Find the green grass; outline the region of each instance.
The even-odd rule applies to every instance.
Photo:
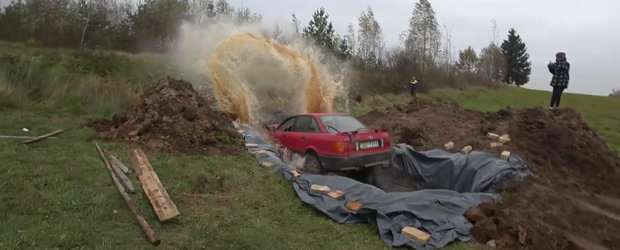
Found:
[[[34,108],[51,112],[60,112],[74,114],[109,115],[115,110],[133,102],[142,88],[155,83],[161,78],[169,74],[173,76],[180,75],[168,56],[143,54],[135,55],[118,52],[96,51],[84,51],[61,49],[34,48],[19,44],[0,42],[0,109],[13,108]]]
[[[244,152],[237,156],[219,156],[209,157],[168,154],[148,154],[159,177],[181,212],[179,218],[169,223],[160,224],[141,190],[131,196],[139,206],[149,222],[161,236],[163,249],[249,249],[296,249],[300,248],[317,249],[382,249],[387,247],[379,238],[374,225],[339,225],[300,201],[289,183],[275,173],[259,167],[251,156]],[[5,139],[0,141],[0,193],[0,249],[41,248],[61,248],[135,249],[151,248],[113,184],[92,143],[87,140],[94,132],[87,128],[74,128],[55,138],[30,145],[20,145],[18,141]],[[39,134],[59,128],[73,127],[85,121],[77,117],[14,110],[10,112],[0,112],[0,120],[9,122],[0,122],[0,134],[27,134],[21,131],[21,127],[32,127],[30,134]],[[102,143],[104,147],[127,162],[123,147],[115,143]],[[140,186],[135,176],[130,176],[135,185]]]
[[[445,100],[454,102],[465,108],[486,111],[496,111],[503,108],[510,107],[516,108],[535,107],[548,107],[551,93],[547,91],[532,90],[514,87],[504,87],[496,89],[490,89],[478,87],[472,87],[461,90],[453,89],[441,89],[433,90],[425,97],[434,100]],[[618,153],[620,153],[620,98],[616,98],[601,96],[565,93],[562,97],[561,107],[569,107],[579,111],[587,122],[602,139],[607,142],[610,147]]]

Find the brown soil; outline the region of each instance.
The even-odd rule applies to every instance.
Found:
[[[158,85],[146,89],[139,98],[136,104],[113,116],[111,120],[96,120],[88,122],[87,126],[92,127],[98,132],[97,136],[102,139],[138,144],[149,151],[172,152],[178,152],[190,154],[204,154],[208,155],[219,154],[235,155],[242,150],[243,140],[239,134],[234,128],[231,120],[223,113],[212,109],[210,103],[196,92],[190,83],[180,80],[167,78],[160,80]]]
[[[523,158],[532,169],[534,176],[521,183],[513,183],[505,188],[503,202],[482,204],[477,211],[470,211],[467,217],[475,224],[471,232],[476,239],[483,244],[491,240],[501,249],[620,249],[620,159],[592,130],[583,120],[579,113],[571,109],[563,109],[552,112],[543,108],[502,110],[496,113],[485,113],[464,109],[452,104],[445,103],[436,105],[421,101],[414,101],[407,105],[398,106],[382,111],[373,111],[360,119],[371,127],[384,128],[390,130],[394,141],[407,143],[419,150],[443,148],[445,143],[452,141],[455,145],[454,152],[469,144],[476,150],[499,153],[505,149]],[[487,137],[488,132],[510,135],[511,141],[501,147],[491,148],[490,143],[496,141]]]

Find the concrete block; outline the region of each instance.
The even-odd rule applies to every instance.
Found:
[[[300,177],[300,174],[295,170],[293,170],[289,172],[293,175],[294,180],[295,179],[296,179]]]
[[[461,152],[465,154],[469,154],[473,149],[471,145],[466,145],[468,146],[463,147],[461,151]]]
[[[255,156],[259,158],[264,158],[268,156],[266,155],[268,155],[266,151],[262,150],[257,150],[259,151],[255,151],[254,154]]]
[[[345,193],[343,191],[339,190],[332,190],[334,191],[330,191],[327,195],[337,200],[341,200],[344,199]]]
[[[271,162],[267,161],[265,161],[261,163],[262,166],[266,168],[271,168],[275,166],[275,164]]]
[[[503,145],[503,143],[499,142],[491,142],[490,145],[491,149],[492,148],[502,147]]]
[[[453,149],[455,145],[454,146],[454,142],[451,141],[449,142],[444,145],[446,150],[451,150]]]
[[[351,212],[357,212],[361,207],[362,205],[363,204],[357,201],[351,201],[353,202],[348,202],[346,205],[346,209]]]
[[[401,233],[410,238],[420,243],[424,243],[427,242],[431,235],[414,227],[404,227],[401,232]]]
[[[318,194],[325,195],[329,193],[331,191],[329,187],[321,185],[317,185],[313,184],[312,183],[310,192],[314,194]]]
[[[500,140],[498,141],[504,144],[510,142],[511,140],[509,136],[510,135],[504,134],[506,135],[502,135],[498,140]]]
[[[500,135],[493,133],[489,132],[487,135],[488,138],[495,139],[499,139],[500,137]]]
[[[503,160],[507,160],[510,156],[510,152],[508,151],[503,151],[500,156],[501,159]]]

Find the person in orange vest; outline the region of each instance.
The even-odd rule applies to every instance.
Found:
[[[409,86],[410,84],[410,93],[412,97],[417,97],[416,95],[416,91],[418,86],[418,82],[415,77],[416,76],[412,76],[411,80]]]

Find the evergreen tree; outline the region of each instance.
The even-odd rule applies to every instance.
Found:
[[[341,37],[337,34],[334,40],[337,47],[336,49],[335,47],[335,52],[338,57],[344,59],[348,58],[352,55],[351,50],[350,43],[348,40],[347,36]]]
[[[318,45],[326,48],[331,50],[334,49],[334,31],[332,23],[328,20],[330,16],[325,12],[324,8],[320,8],[320,9],[314,12],[313,17],[308,26],[303,29],[303,34],[307,39],[311,39],[315,41]]]
[[[531,63],[529,60],[529,55],[527,52],[526,45],[516,33],[515,29],[510,29],[507,40],[504,40],[501,46],[502,52],[506,60],[507,71],[504,77],[504,82],[520,86],[529,82],[529,76],[531,73]]]

